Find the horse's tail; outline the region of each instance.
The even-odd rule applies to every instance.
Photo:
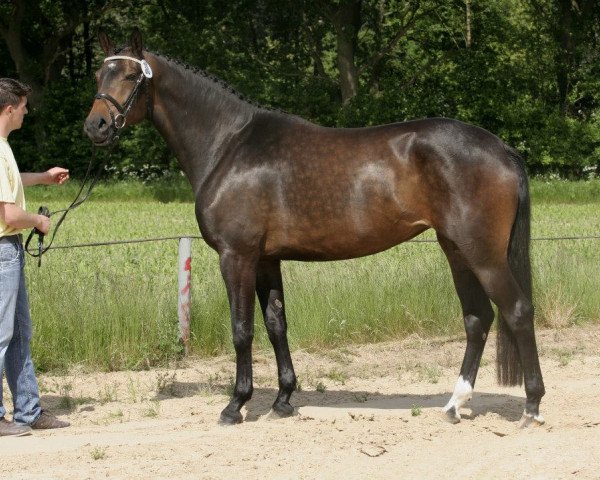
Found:
[[[532,301],[532,282],[530,258],[530,219],[531,213],[529,188],[527,176],[523,160],[515,150],[506,145],[506,152],[515,165],[519,176],[518,195],[518,205],[509,243],[508,254],[508,261],[511,271],[527,300]],[[498,317],[497,340],[497,374],[498,382],[502,385],[521,385],[523,380],[523,373],[516,340],[500,311]]]

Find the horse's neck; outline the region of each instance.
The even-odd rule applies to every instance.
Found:
[[[154,81],[154,108],[152,121],[178,159],[181,167],[188,177],[195,192],[218,161],[221,154],[238,132],[242,130],[252,118],[257,109],[247,104],[212,81],[199,75],[174,66],[164,59],[160,59],[162,69]]]

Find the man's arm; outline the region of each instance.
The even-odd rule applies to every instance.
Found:
[[[46,216],[37,214],[31,214],[12,203],[0,202],[0,219],[7,225],[16,229],[25,229],[34,227],[41,231],[42,233],[47,234],[50,226],[50,220]]]
[[[48,185],[57,184],[61,185],[69,179],[69,171],[66,169],[58,167],[54,167],[45,172],[35,173],[21,173],[21,179],[24,186],[41,185]]]

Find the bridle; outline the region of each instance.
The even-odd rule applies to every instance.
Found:
[[[102,100],[106,103],[109,114],[111,118],[111,127],[115,134],[112,139],[117,141],[119,132],[126,124],[127,116],[141,92],[142,88],[146,87],[148,81],[153,75],[152,70],[146,60],[128,56],[120,55],[114,55],[104,59],[104,63],[113,60],[129,60],[139,63],[141,67],[141,71],[138,77],[135,85],[131,92],[123,104],[119,103],[115,98],[108,94],[98,92],[94,98]],[[146,94],[146,105],[150,119],[152,116],[152,107],[149,96]],[[115,116],[113,109],[109,108],[111,103],[118,112]]]
[[[104,168],[104,163],[99,167],[88,186],[87,192],[82,196],[83,190],[90,176],[95,155],[94,149],[88,168],[80,189],[72,203],[65,209],[52,212],[45,206],[40,207],[37,213],[49,217],[55,214],[62,213],[53,230],[53,234],[48,245],[44,247],[44,234],[35,228],[30,233],[25,243],[24,249],[30,255],[38,258],[38,267],[41,266],[42,255],[49,250],[52,244],[60,226],[70,211],[83,204],[100,178],[100,174]],[[116,55],[105,58],[104,63],[111,60],[130,60],[141,64],[141,71],[134,87],[123,105],[110,95],[106,93],[97,93],[94,98],[105,101],[111,118],[111,127],[115,133],[112,138],[113,144],[119,137],[119,132],[126,124],[127,116],[138,97],[142,88],[146,86],[153,73],[151,68],[145,60],[127,56]],[[37,252],[30,251],[29,246],[34,235],[38,235],[38,247]],[[152,106],[148,95],[146,95],[147,110],[150,118],[152,118]],[[119,113],[115,115],[110,107],[111,103]]]

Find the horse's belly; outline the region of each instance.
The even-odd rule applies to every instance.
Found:
[[[290,260],[339,260],[359,257],[381,252],[416,236],[431,227],[425,220],[408,221],[400,220],[383,224],[363,226],[362,228],[350,227],[348,223],[331,222],[309,228],[291,228],[269,235],[266,240],[264,248],[264,255],[277,257]]]

